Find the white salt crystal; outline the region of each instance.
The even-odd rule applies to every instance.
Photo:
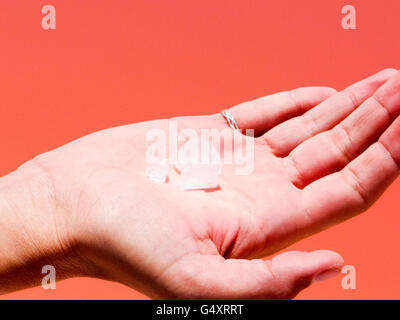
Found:
[[[183,186],[185,190],[206,189],[213,189],[219,187],[219,179],[220,167],[200,164],[198,165],[184,167],[186,168],[182,171]]]
[[[169,169],[169,163],[168,159],[163,159],[158,162],[148,166],[146,169],[146,174],[150,180],[160,182],[165,182],[167,178]]]
[[[179,151],[178,160],[176,167],[180,171],[183,182],[183,186],[185,190],[206,189],[213,189],[219,186],[218,180],[222,165],[219,153],[208,140],[203,139],[199,141],[189,141],[184,145],[183,145]]]

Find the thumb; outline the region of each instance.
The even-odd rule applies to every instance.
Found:
[[[181,291],[177,298],[202,299],[292,299],[303,289],[307,287],[314,281],[321,280],[340,272],[343,265],[343,260],[341,256],[334,252],[326,250],[319,250],[312,252],[305,252],[291,251],[276,256],[271,260],[256,259],[252,260],[240,259],[226,259],[217,255],[202,255],[198,254],[189,256],[182,260],[174,278],[185,285],[181,287]]]

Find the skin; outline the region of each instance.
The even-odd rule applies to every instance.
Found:
[[[255,141],[254,171],[250,175],[236,176],[231,165],[224,165],[220,177],[220,187],[211,191],[183,191],[177,171],[170,170],[168,183],[158,183],[147,179],[145,154],[149,144],[145,135],[150,129],[159,128],[168,132],[169,120],[157,120],[104,130],[82,138],[33,159],[0,180],[0,289],[2,293],[40,284],[42,266],[48,263],[56,267],[58,280],[76,276],[91,276],[121,282],[153,298],[190,299],[290,299],[314,281],[339,272],[344,262],[338,253],[326,250],[281,253],[269,260],[262,259],[297,241],[345,220],[366,210],[398,175],[400,161],[400,73],[393,69],[386,69],[339,92],[325,87],[302,88],[276,94],[238,105],[229,109],[241,129],[254,128],[257,137],[244,137]],[[228,128],[225,119],[219,114],[205,116],[176,118],[179,129]]]

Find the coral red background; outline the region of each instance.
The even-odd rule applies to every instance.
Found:
[[[178,115],[191,115],[212,113],[240,102],[279,91],[307,85],[328,85],[339,89],[384,67],[399,67],[400,47],[400,2],[396,0],[349,0],[345,1],[295,0],[270,1],[266,0],[131,0],[68,0],[1,0],[0,5],[0,144],[1,151],[0,175],[4,175],[37,154],[54,148],[93,131],[122,124]],[[294,245],[292,249],[311,250],[324,248],[338,251],[357,271],[357,290],[341,289],[341,276],[312,286],[297,297],[304,299],[400,298],[399,203],[400,181],[397,181],[367,213],[343,224]],[[73,279],[57,283],[57,290],[30,289],[6,295],[1,298],[35,298],[39,299],[74,298],[139,299],[145,296],[121,285],[93,279]],[[54,5],[57,11],[57,30],[44,31],[41,27],[41,7],[47,4]],[[341,25],[341,8],[347,4],[355,5],[357,12],[357,30],[342,30]]]

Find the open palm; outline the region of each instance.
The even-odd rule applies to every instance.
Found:
[[[254,171],[248,175],[236,175],[232,166],[224,166],[220,175],[220,187],[215,190],[184,191],[177,173],[171,169],[167,183],[152,182],[146,176],[146,133],[154,127],[168,131],[170,120],[159,120],[114,128],[95,133],[35,158],[33,162],[48,174],[58,224],[64,246],[74,246],[87,265],[89,275],[122,282],[154,298],[292,298],[315,279],[339,270],[344,263],[337,253],[325,250],[310,252],[287,252],[268,260],[259,259],[289,245],[294,242],[366,210],[398,174],[398,161],[400,157],[400,120],[395,120],[400,113],[400,74],[395,70],[385,70],[340,92],[324,87],[302,88],[280,93],[238,105],[230,110],[241,129],[254,129],[257,137],[245,137],[254,140]],[[207,116],[174,118],[180,129],[189,128],[197,130],[208,128],[223,129],[228,126],[221,114]]]

